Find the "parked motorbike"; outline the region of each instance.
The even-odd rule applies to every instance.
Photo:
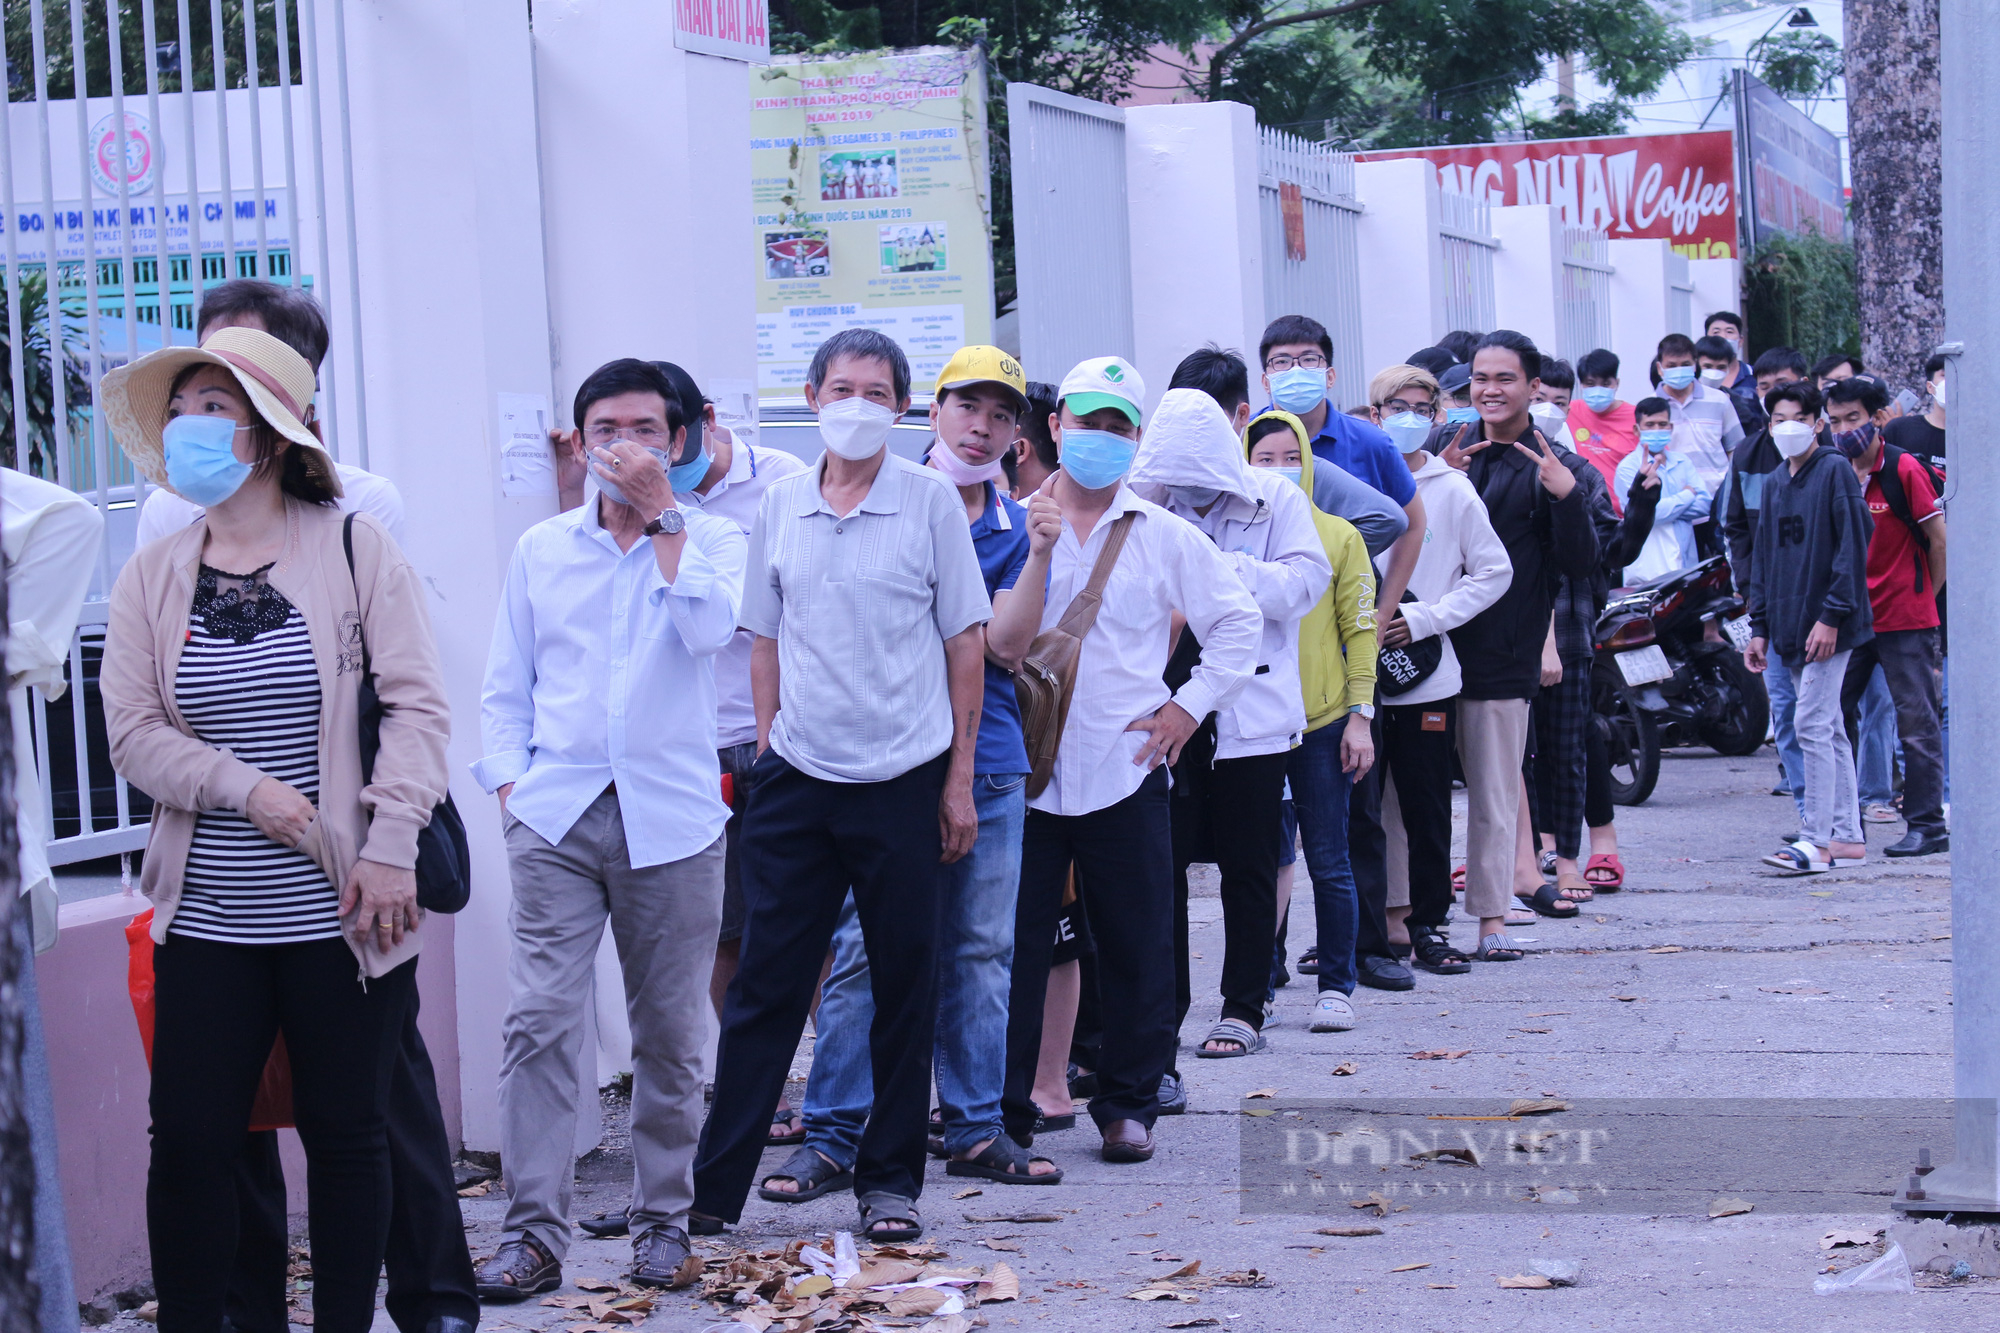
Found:
[[[1770,707],[1763,683],[1744,663],[1742,653],[1750,637],[1745,602],[1734,590],[1727,559],[1717,556],[1658,579],[1615,591],[1594,627],[1593,720],[1610,756],[1613,801],[1625,805],[1643,804],[1657,784],[1662,745],[1700,742],[1727,756],[1749,755],[1765,742]],[[1705,626],[1715,622],[1725,633],[1720,640],[1709,637]]]

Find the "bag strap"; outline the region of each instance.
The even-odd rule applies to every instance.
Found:
[[[1899,447],[1884,443],[1882,463],[1876,474],[1889,510],[1907,527],[1920,554],[1913,552],[1915,571],[1913,592],[1922,592],[1925,584],[1925,570],[1924,557],[1929,554],[1931,543],[1928,535],[1914,518],[1907,491],[1900,474],[1900,461],[1907,453]]]
[[[351,581],[355,589],[357,608],[357,630],[360,635],[363,652],[363,682],[372,685],[372,661],[365,631],[361,621],[358,581],[355,564],[352,535],[356,513],[351,511],[345,515],[343,523],[343,546]]]
[[[1138,511],[1131,511],[1115,520],[1107,534],[1086,586],[1071,602],[1057,627],[1080,641],[1087,635],[1093,626],[1102,602],[1102,594]]]

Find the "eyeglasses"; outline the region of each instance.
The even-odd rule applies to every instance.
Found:
[[[1263,365],[1267,372],[1281,372],[1293,369],[1324,370],[1328,368],[1329,362],[1325,357],[1317,353],[1308,353],[1296,357],[1286,354],[1280,354],[1269,357]]]
[[[657,427],[645,427],[627,428],[605,424],[597,424],[586,428],[584,434],[587,441],[594,446],[605,446],[619,440],[628,440],[643,447],[652,448],[664,448],[668,438],[667,431]]]
[[[1384,416],[1412,413],[1425,419],[1434,419],[1437,412],[1436,404],[1427,402],[1414,404],[1399,398],[1395,398],[1379,405]]]

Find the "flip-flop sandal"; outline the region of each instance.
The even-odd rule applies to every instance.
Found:
[[[1516,898],[1530,907],[1539,915],[1555,919],[1571,919],[1579,915],[1580,909],[1575,903],[1561,897],[1555,885],[1551,883],[1544,883],[1531,896],[1523,898],[1517,893]]]
[[[1585,877],[1595,891],[1600,894],[1617,892],[1621,890],[1625,881],[1625,868],[1617,853],[1605,854],[1593,854],[1587,860],[1584,872]],[[1593,872],[1603,872],[1612,876],[1607,879],[1592,879]]]
[[[1452,871],[1451,880],[1452,889],[1454,893],[1460,893],[1464,891],[1466,883],[1467,869],[1465,865],[1459,865]]]
[[[1595,897],[1594,886],[1587,883],[1564,885],[1559,879],[1556,886],[1558,894],[1566,901],[1580,905],[1594,901]],[[1584,893],[1584,897],[1572,897],[1571,894],[1579,890]]]
[[[1243,1057],[1265,1049],[1266,1040],[1261,1032],[1239,1019],[1229,1018],[1220,1020],[1205,1037],[1201,1046],[1196,1053],[1198,1057],[1211,1059]],[[1214,1040],[1237,1043],[1237,1049],[1210,1050],[1206,1045]]]
[[[799,1123],[797,1130],[788,1130],[784,1135],[769,1135],[765,1146],[791,1146],[803,1144],[806,1140],[807,1134],[800,1111],[796,1108],[786,1108],[775,1111],[771,1121],[771,1125],[789,1125],[796,1119]]]
[[[1490,934],[1483,937],[1479,947],[1471,956],[1475,961],[1492,962],[1520,961],[1525,954],[1504,934]]]
[[[1032,1133],[1037,1135],[1071,1129],[1075,1127],[1078,1117],[1073,1113],[1051,1116],[1043,1115],[1038,1112]]]
[[[1814,846],[1804,842],[1797,842],[1781,848],[1761,858],[1763,863],[1794,875],[1823,874],[1832,868],[1831,863],[1813,859]]]
[[[859,1197],[858,1204],[861,1223],[861,1239],[874,1244],[907,1242],[920,1238],[924,1231],[919,1212],[913,1200],[884,1191],[872,1191]],[[902,1222],[902,1226],[875,1230],[875,1224],[883,1222]]]
[[[1301,955],[1296,965],[1296,971],[1303,975],[1317,975],[1319,971],[1319,959],[1316,945]]]
[[[802,1146],[793,1153],[779,1170],[764,1177],[765,1181],[782,1178],[794,1181],[799,1186],[796,1191],[774,1190],[760,1183],[758,1195],[768,1201],[790,1204],[808,1201],[834,1190],[851,1187],[853,1179],[852,1173],[835,1165],[811,1148]]]
[[[946,1175],[984,1179],[1011,1185],[1053,1185],[1061,1182],[1064,1173],[1059,1169],[1045,1174],[1034,1174],[1031,1169],[1033,1162],[1042,1161],[1054,1165],[1052,1159],[1029,1154],[1002,1133],[971,1159],[953,1159],[947,1162]]]
[[[1517,905],[1506,910],[1503,914],[1503,923],[1510,926],[1530,924],[1538,919],[1538,915],[1531,909]],[[1468,919],[1478,919],[1469,916]]]
[[[1541,850],[1538,855],[1537,862],[1540,873],[1545,876],[1554,876],[1556,872],[1556,853],[1552,850]]]

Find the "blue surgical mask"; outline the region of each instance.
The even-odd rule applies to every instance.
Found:
[[[1480,419],[1477,409],[1469,406],[1461,407],[1455,406],[1448,409],[1445,417],[1447,424],[1469,424]]]
[[[1402,412],[1384,419],[1383,426],[1400,452],[1406,455],[1419,450],[1423,447],[1433,427],[1432,422],[1413,412]]]
[[[1107,431],[1072,427],[1063,431],[1060,446],[1060,467],[1084,490],[1100,490],[1117,484],[1131,468],[1136,452],[1138,441]]]
[[[1615,401],[1616,391],[1615,387],[1584,387],[1579,396],[1592,411],[1602,413],[1609,410]]]
[[[1670,446],[1673,433],[1671,429],[1652,429],[1638,431],[1640,442],[1648,453],[1656,456],[1664,453]]]
[[[667,472],[670,485],[676,493],[684,494],[693,492],[705,478],[713,462],[705,449],[698,449],[693,458],[686,462],[668,467]]]
[[[1666,386],[1676,390],[1686,389],[1695,382],[1697,371],[1693,365],[1666,367],[1661,369],[1661,382]]]
[[[1295,415],[1302,415],[1315,409],[1325,400],[1327,370],[1295,367],[1270,376],[1270,384],[1274,404],[1280,409]]]
[[[239,490],[252,471],[252,466],[236,458],[232,442],[236,432],[250,429],[220,415],[182,415],[169,420],[162,433],[168,482],[187,501],[205,508],[223,502]]]
[[[613,474],[593,456],[591,460],[591,470],[598,483],[600,490],[616,504],[629,505],[629,500],[615,482],[608,478]],[[647,451],[659,459],[664,467],[668,461],[668,453],[662,449],[649,447]]]
[[[1280,466],[1269,470],[1274,471],[1295,485],[1303,487],[1303,466],[1288,467]]]

